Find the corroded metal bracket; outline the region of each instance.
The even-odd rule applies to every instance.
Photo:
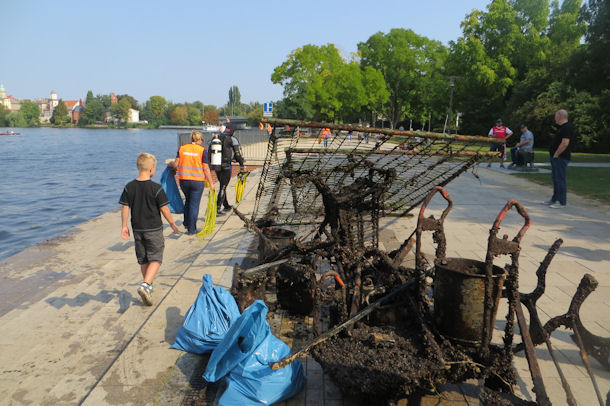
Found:
[[[422,204],[419,213],[416,231],[416,267],[417,271],[422,272],[425,268],[425,259],[421,251],[421,236],[423,231],[433,231],[433,241],[437,244],[436,255],[436,260],[442,260],[446,258],[446,239],[444,229],[444,221],[451,210],[453,206],[453,202],[446,190],[439,186],[435,186],[428,194]],[[448,204],[438,220],[431,216],[427,218],[424,215],[427,206],[432,198],[438,191]]]

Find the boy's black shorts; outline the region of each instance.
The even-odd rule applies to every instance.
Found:
[[[155,231],[135,231],[133,232],[135,243],[135,250],[138,264],[146,264],[152,262],[158,262],[161,264],[163,259],[164,241],[163,230],[160,229]]]

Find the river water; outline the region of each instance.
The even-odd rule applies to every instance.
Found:
[[[164,160],[175,156],[177,149],[177,130],[159,130],[137,129],[122,130],[108,129],[64,129],[37,128],[33,129],[13,129],[20,132],[21,136],[0,136],[0,260],[61,233],[74,226],[111,210],[119,208],[118,200],[125,184],[138,176],[136,160],[139,152],[150,152],[158,158],[158,168],[153,180],[159,183],[161,174],[165,167]],[[120,217],[117,212],[117,236],[120,236]]]

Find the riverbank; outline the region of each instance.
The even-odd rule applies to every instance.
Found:
[[[0,263],[0,344],[3,350],[0,356],[0,390],[9,404],[121,404],[180,404],[205,365],[205,357],[193,356],[169,349],[187,310],[195,299],[204,273],[212,273],[214,282],[226,288],[230,286],[235,262],[249,268],[256,257],[254,237],[234,214],[218,217],[216,231],[203,242],[183,234],[174,237],[166,227],[166,248],[163,266],[155,282],[154,307],[143,306],[136,292],[140,274],[133,252],[133,242],[119,239],[120,215],[117,209],[84,223],[55,238],[30,248]],[[537,304],[543,322],[565,312],[582,275],[589,273],[599,281],[599,287],[585,302],[580,313],[586,328],[594,334],[610,338],[610,240],[607,234],[610,223],[610,209],[587,200],[569,197],[570,206],[562,212],[554,211],[538,203],[547,191],[544,187],[504,174],[481,168],[478,179],[466,172],[447,186],[455,206],[445,222],[448,255],[483,260],[490,224],[507,200],[516,198],[527,208],[533,223],[523,239],[520,261],[520,292],[531,292],[535,286],[535,270],[555,238],[563,238],[565,242],[549,268],[546,293]],[[580,404],[596,404],[593,388],[567,330],[559,329],[551,337],[560,363]],[[308,359],[307,364],[309,379],[303,391],[288,405],[348,405],[322,371]],[[414,229],[416,218],[384,219],[380,236],[386,251],[396,248]],[[557,374],[545,348],[539,345],[537,352],[547,390],[554,405],[566,404]],[[525,398],[533,399],[532,385],[524,355],[520,353],[514,358],[519,381],[516,388]],[[239,209],[247,214],[253,208],[258,173],[254,171],[248,179],[246,192]],[[523,222],[513,210],[503,222],[501,232],[512,237]],[[610,388],[610,374],[591,358],[598,384],[605,395]],[[435,215],[445,206],[441,199],[434,199],[428,212]],[[459,390],[451,405],[469,404]],[[497,329],[501,325],[506,311],[503,306],[498,313]],[[434,252],[428,241],[425,253]],[[501,257],[497,265],[509,261]]]

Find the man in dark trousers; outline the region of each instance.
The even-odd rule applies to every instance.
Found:
[[[232,168],[230,163],[234,160],[240,164],[241,171],[245,170],[244,166],[245,162],[240,150],[239,142],[234,134],[234,130],[232,126],[227,126],[218,136],[222,146],[222,154],[221,165],[212,165],[212,168],[215,172],[220,184],[217,200],[217,216],[222,215],[221,206],[224,206],[224,210],[227,211],[232,208],[227,199],[226,192],[227,187],[231,179]]]
[[[553,191],[553,195],[550,200],[543,202],[551,208],[558,209],[565,208],[567,203],[567,167],[571,157],[571,142],[574,138],[574,128],[572,123],[568,122],[568,111],[561,109],[555,113],[555,121],[558,126],[557,131],[551,142],[549,149],[552,171]]]

